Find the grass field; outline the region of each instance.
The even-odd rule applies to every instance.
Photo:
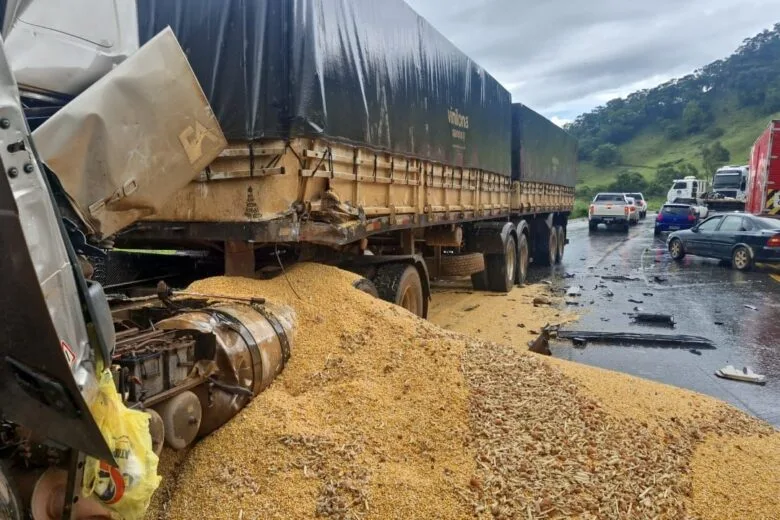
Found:
[[[693,164],[703,176],[714,172],[704,172],[699,151],[702,146],[710,144],[717,139],[731,154],[730,164],[747,164],[752,145],[771,119],[780,117],[780,112],[772,115],[758,114],[746,109],[736,109],[733,105],[724,103],[715,108],[716,117],[711,126],[722,128],[725,134],[714,140],[703,134],[692,135],[677,141],[671,141],[665,138],[660,128],[651,128],[641,133],[635,138],[619,147],[622,158],[622,165],[605,168],[598,168],[590,162],[580,162],[578,174],[578,184],[586,184],[592,187],[609,184],[620,171],[629,170],[639,172],[649,179],[653,178],[654,172],[659,164],[681,160]]]
[[[711,126],[721,128],[724,132],[722,136],[716,139],[709,138],[704,133],[687,136],[681,140],[673,141],[667,140],[659,127],[648,128],[633,139],[619,147],[622,159],[620,165],[600,168],[587,161],[579,162],[577,185],[586,185],[592,188],[608,186],[619,172],[627,170],[636,171],[652,181],[658,165],[670,162],[688,162],[699,170],[701,176],[710,175],[714,172],[704,172],[699,148],[718,140],[731,154],[730,164],[747,164],[751,147],[760,134],[766,127],[771,119],[780,119],[780,112],[770,115],[762,114],[746,109],[739,109],[732,103],[723,102],[714,107],[715,119]],[[589,200],[579,197],[575,203],[574,217],[587,215]],[[665,200],[662,196],[648,201],[650,210],[657,210]]]

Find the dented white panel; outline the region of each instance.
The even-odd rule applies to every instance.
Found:
[[[6,51],[11,68],[21,89],[73,96],[77,95],[137,50],[139,46],[137,13],[135,0],[13,0],[8,2],[3,33]]]
[[[227,144],[218,122],[172,30],[166,29],[146,44],[142,48],[68,104],[34,132],[33,137],[41,159],[58,177],[77,211],[93,233],[99,236],[109,236],[142,218],[152,216],[168,202],[175,192],[183,188],[217,157]]]

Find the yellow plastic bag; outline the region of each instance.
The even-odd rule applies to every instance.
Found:
[[[84,467],[83,497],[93,496],[124,520],[142,519],[152,497],[161,480],[157,473],[159,459],[153,450],[149,427],[149,417],[146,413],[129,409],[125,406],[116,390],[110,371],[102,371],[100,379],[98,396],[90,408],[96,422],[108,444],[119,467],[115,468],[103,461],[88,457]]]

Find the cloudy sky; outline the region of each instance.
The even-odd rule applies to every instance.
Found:
[[[660,0],[642,1],[620,0],[406,0],[447,37],[484,67],[512,92],[514,100],[523,102],[557,121],[568,120],[607,101],[688,73],[703,65],[732,53],[743,40],[780,21],[780,0]]]

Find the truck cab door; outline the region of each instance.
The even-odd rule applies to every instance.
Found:
[[[94,368],[93,343],[86,330],[85,316],[77,289],[80,274],[70,261],[66,240],[52,198],[33,151],[15,83],[0,42],[0,122],[0,203],[0,243],[3,249],[0,259],[0,314],[3,318],[0,340],[0,409],[4,418],[27,428],[41,438],[46,438],[104,460],[113,461],[113,457],[88,407],[88,400],[96,391]]]

